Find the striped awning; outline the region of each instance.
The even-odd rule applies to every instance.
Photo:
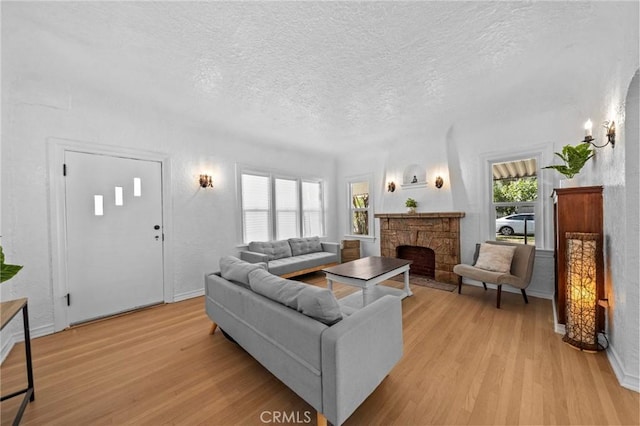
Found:
[[[492,167],[493,179],[496,180],[510,179],[537,176],[537,160],[532,158],[532,159],[521,160],[499,163],[494,163]]]

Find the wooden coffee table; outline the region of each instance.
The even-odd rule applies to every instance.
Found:
[[[409,285],[409,271],[412,261],[408,260],[393,258],[375,256],[371,256],[323,269],[326,275],[328,288],[332,290],[334,281],[357,287],[362,288],[363,302],[363,307],[386,294],[392,294],[403,298],[412,295]],[[376,286],[380,283],[404,272],[404,290],[385,286]]]

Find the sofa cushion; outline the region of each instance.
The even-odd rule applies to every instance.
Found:
[[[322,248],[321,243],[319,237],[315,237],[301,238],[290,238],[288,241],[290,245],[293,256],[296,256],[310,253],[321,252]]]
[[[508,273],[510,272],[512,261],[516,247],[512,246],[500,245],[483,243],[480,247],[478,258],[474,266],[478,268],[493,272]]]
[[[296,310],[305,315],[315,319],[327,325],[331,325],[341,320],[342,316],[337,300],[333,294],[329,289],[317,287],[300,282],[281,278],[261,269],[257,269],[249,273],[249,281],[251,289],[257,293],[277,302]]]
[[[291,248],[287,240],[277,240],[279,241],[257,242],[250,242],[248,247],[249,251],[261,253],[268,255],[269,260],[274,260],[278,259],[292,256]]]
[[[233,256],[224,256],[219,260],[220,272],[222,277],[228,280],[241,285],[249,289],[249,279],[248,274],[252,271],[258,269],[266,270],[268,266],[264,263],[249,263],[237,258]]]

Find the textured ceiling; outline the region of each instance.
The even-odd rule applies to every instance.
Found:
[[[628,12],[629,4],[566,2],[422,2],[56,2],[3,4],[3,14],[38,28],[58,56],[55,63],[48,63],[46,71],[144,102],[149,102],[193,120],[261,140],[330,151],[361,148],[423,132],[429,123],[455,119],[482,109],[495,108],[515,97],[544,109],[546,105],[571,103],[591,74],[587,67],[577,67],[615,35],[616,19]],[[611,49],[612,63],[619,53]]]

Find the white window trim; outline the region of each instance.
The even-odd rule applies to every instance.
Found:
[[[499,154],[493,154],[484,156],[482,160],[484,163],[484,177],[482,181],[486,182],[483,188],[485,210],[487,219],[486,223],[485,240],[496,240],[494,209],[496,205],[493,201],[493,183],[492,164],[497,163],[515,161],[527,158],[532,158],[536,159],[537,169],[537,199],[531,202],[499,203],[497,204],[514,205],[534,205],[535,223],[535,229],[536,249],[541,249],[545,247],[547,231],[546,229],[552,222],[547,219],[547,214],[545,214],[545,205],[544,201],[545,195],[543,180],[541,171],[545,160],[545,156],[543,146],[539,149],[526,151],[515,151]]]
[[[269,240],[274,240],[276,236],[277,232],[275,193],[275,179],[297,180],[298,184],[298,199],[299,205],[298,226],[301,238],[304,234],[303,223],[302,186],[303,182],[320,184],[321,216],[322,235],[318,235],[321,239],[326,237],[326,219],[324,193],[324,189],[325,184],[323,179],[315,177],[303,176],[293,176],[276,170],[259,168],[250,166],[236,164],[236,203],[237,215],[240,219],[237,223],[237,228],[236,232],[240,241],[235,247],[242,248],[248,246],[248,242],[244,242],[244,223],[242,199],[242,174],[248,174],[269,177],[270,183],[270,194],[269,201],[270,217]]]
[[[366,174],[364,175],[353,176],[347,178],[346,186],[347,200],[347,231],[345,237],[369,241],[375,241],[375,230],[374,207],[373,180],[373,174]],[[352,234],[352,207],[351,209],[352,201],[351,186],[353,183],[364,182],[368,182],[369,190],[369,208],[368,206],[369,216],[368,218],[369,222],[368,227],[369,231],[369,235],[364,235]]]

